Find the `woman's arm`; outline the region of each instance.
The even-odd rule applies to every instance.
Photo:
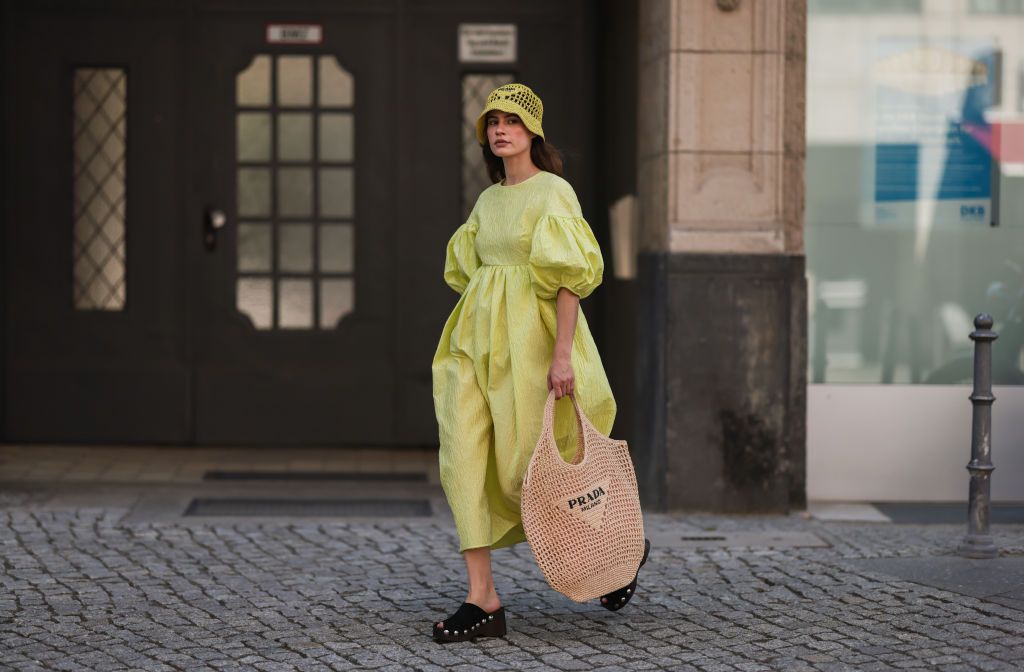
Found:
[[[561,287],[558,291],[556,299],[556,318],[557,330],[552,361],[548,376],[548,390],[555,389],[556,399],[574,391],[575,380],[571,362],[571,355],[579,308],[580,297],[567,288]]]

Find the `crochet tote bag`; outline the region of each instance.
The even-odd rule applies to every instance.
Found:
[[[582,412],[574,394],[570,394],[576,414],[578,447],[572,463],[566,463],[560,455],[553,433],[555,392],[550,390],[545,406],[542,428],[523,483],[521,503],[521,515],[527,540],[544,575],[550,586],[578,603],[590,600],[626,586],[634,579],[644,552],[644,532],[635,474],[626,441],[611,439],[597,431]]]

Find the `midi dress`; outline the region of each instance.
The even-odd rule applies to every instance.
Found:
[[[493,184],[481,193],[468,219],[452,235],[446,247],[444,282],[461,295],[443,328],[432,363],[433,398],[438,425],[440,480],[454,519],[461,550],[480,547],[501,548],[525,541],[520,512],[522,481],[539,436],[548,389],[547,381],[557,332],[556,297],[561,286],[585,299],[601,283],[604,269],[602,253],[569,182],[553,173],[542,171],[515,185]],[[575,377],[574,394],[584,413],[597,430],[609,436],[616,413],[616,403],[584,313],[579,309],[570,358]],[[571,461],[576,451],[577,429],[573,403],[567,394],[555,402],[554,437],[564,460]]]

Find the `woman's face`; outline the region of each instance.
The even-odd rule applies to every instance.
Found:
[[[532,139],[537,135],[527,129],[517,114],[504,112],[497,110],[488,111],[485,121],[488,141],[493,154],[498,157],[509,157],[530,150]]]

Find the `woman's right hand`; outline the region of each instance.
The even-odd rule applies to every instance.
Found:
[[[554,389],[556,399],[560,399],[561,397],[574,392],[575,382],[574,372],[572,366],[570,357],[565,357],[555,356],[550,367],[547,378],[548,390]]]

